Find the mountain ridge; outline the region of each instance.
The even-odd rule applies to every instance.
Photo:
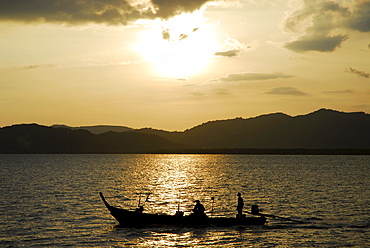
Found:
[[[238,117],[233,119],[209,121],[193,127],[184,131],[168,131],[149,128],[135,129],[123,126],[112,126],[104,125],[80,127],[71,127],[56,125],[49,127],[36,124],[21,124],[0,128],[0,153],[168,153],[191,151],[195,152],[220,151],[273,150],[329,150],[337,149],[352,150],[370,149],[370,115],[363,112],[351,112],[347,113],[329,109],[320,109],[305,115],[290,116],[283,113],[272,113],[249,118]]]

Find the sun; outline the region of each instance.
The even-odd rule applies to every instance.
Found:
[[[198,12],[181,14],[165,21],[161,20],[152,21],[148,29],[142,33],[140,40],[136,45],[136,50],[141,53],[144,58],[151,63],[156,73],[163,77],[185,78],[196,74],[202,72],[206,67],[214,55],[215,49],[215,40],[213,34],[213,29],[211,25],[207,25],[202,13]]]

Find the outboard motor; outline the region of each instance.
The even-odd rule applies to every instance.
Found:
[[[259,211],[259,206],[257,205],[252,205],[251,208],[251,213],[254,215],[259,215],[260,214]]]
[[[176,211],[175,215],[176,217],[180,217],[180,218],[184,216],[184,212],[182,211]]]
[[[175,217],[180,217],[180,218],[184,216],[184,212],[182,211],[180,211],[180,202],[178,205],[178,208],[175,214]]]
[[[135,209],[135,213],[140,214],[142,214],[144,210],[144,207],[143,206],[139,206],[139,207]]]

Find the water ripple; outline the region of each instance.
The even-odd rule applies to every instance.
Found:
[[[224,155],[0,155],[0,229],[0,247],[48,247],[53,246],[96,247],[204,247],[208,246],[219,247],[366,247],[370,242],[369,238],[370,216],[369,210],[370,200],[370,167],[370,156],[278,156]],[[213,208],[212,216],[236,216],[236,192],[242,192],[247,208],[252,204],[258,204],[265,213],[302,221],[307,224],[299,224],[276,218],[269,219],[268,225],[255,227],[205,228],[172,228],[155,227],[139,229],[120,228],[105,208],[98,196],[99,191],[103,191],[112,205],[133,209],[137,206],[139,198],[144,202],[147,193],[152,193],[145,205],[146,212],[165,213],[172,214],[179,208],[189,214],[195,199],[201,200],[209,212]]]

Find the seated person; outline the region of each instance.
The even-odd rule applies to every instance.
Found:
[[[194,215],[200,216],[204,216],[206,215],[205,213],[205,209],[203,205],[201,204],[199,200],[194,201],[196,202],[196,204],[193,209],[192,212],[193,210]]]

